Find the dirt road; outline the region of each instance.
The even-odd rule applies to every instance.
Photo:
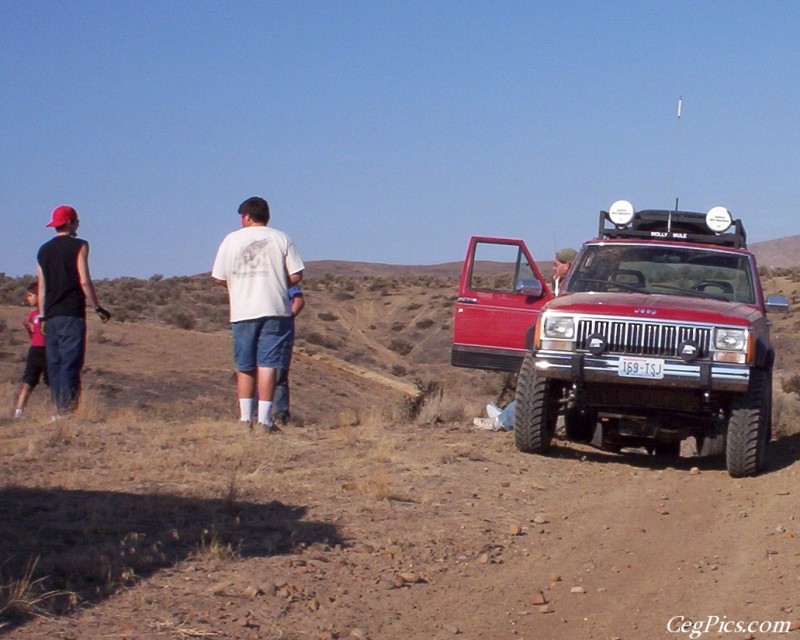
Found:
[[[389,433],[374,428],[331,431],[329,425],[290,428],[278,438],[234,433],[230,425],[178,426],[172,436],[188,449],[183,469],[148,482],[142,466],[94,455],[92,477],[70,477],[70,491],[106,491],[101,508],[110,516],[122,511],[129,527],[151,541],[164,539],[180,519],[190,520],[203,510],[241,551],[229,559],[218,553],[188,553],[181,561],[156,569],[72,616],[29,622],[7,633],[8,638],[190,638],[397,638],[534,639],[689,637],[687,633],[669,633],[669,621],[733,621],[751,622],[800,620],[800,528],[797,487],[800,446],[796,437],[772,446],[769,472],[755,479],[732,480],[720,466],[685,457],[669,465],[640,454],[614,455],[562,443],[549,459],[515,453],[509,434],[480,432],[467,425],[397,426]],[[130,514],[117,504],[121,493],[202,499],[230,491],[231,475],[227,452],[239,452],[237,508],[172,506],[162,523]],[[90,452],[111,436],[122,449],[148,446],[119,434],[102,436],[96,429],[77,427],[73,440]],[[73,453],[55,447],[40,481],[59,488]],[[200,437],[220,452],[218,473],[192,465],[190,451],[200,444]],[[18,533],[44,523],[34,507],[39,496],[26,496],[28,521],[17,524]],[[49,501],[66,500],[67,488],[48,493]],[[785,637],[758,632],[729,637]],[[266,533],[277,537],[268,545],[256,539]],[[726,637],[713,629],[702,637]]]

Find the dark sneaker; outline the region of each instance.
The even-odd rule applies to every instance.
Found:
[[[282,431],[276,424],[272,423],[263,423],[258,423],[261,428],[263,428],[264,432],[268,434],[281,433]]]

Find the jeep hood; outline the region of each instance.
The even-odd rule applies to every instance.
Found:
[[[748,304],[695,297],[658,294],[645,294],[633,292],[591,292],[587,293],[566,293],[550,301],[543,310],[588,315],[616,316],[655,320],[686,322],[698,322],[716,324],[749,325],[761,315],[757,307]]]

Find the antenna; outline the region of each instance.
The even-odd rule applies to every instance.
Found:
[[[677,103],[677,121],[680,122],[682,114],[682,95],[679,95]],[[673,166],[673,170],[677,175],[677,168],[679,164],[678,151],[678,144],[676,140],[676,151],[674,160],[675,166]],[[668,215],[668,231],[671,231],[671,226],[672,214]],[[675,206],[675,211],[677,214],[679,198],[676,195]],[[678,128],[678,139],[680,135],[680,128]]]

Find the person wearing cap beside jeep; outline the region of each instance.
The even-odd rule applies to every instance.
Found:
[[[564,248],[556,252],[553,267],[553,293],[557,296],[560,292],[561,284],[568,273],[572,263],[575,259],[577,255],[576,249],[568,248]]]
[[[79,224],[78,214],[72,206],[62,205],[53,210],[51,220],[46,226],[56,229],[56,236],[41,246],[37,255],[37,272],[39,288],[39,307],[45,335],[48,376],[57,418],[75,410],[80,396],[82,370],[85,356],[86,338],[86,306],[88,301],[103,322],[107,322],[112,315],[99,302],[90,274],[88,261],[89,243],[76,237]]]

